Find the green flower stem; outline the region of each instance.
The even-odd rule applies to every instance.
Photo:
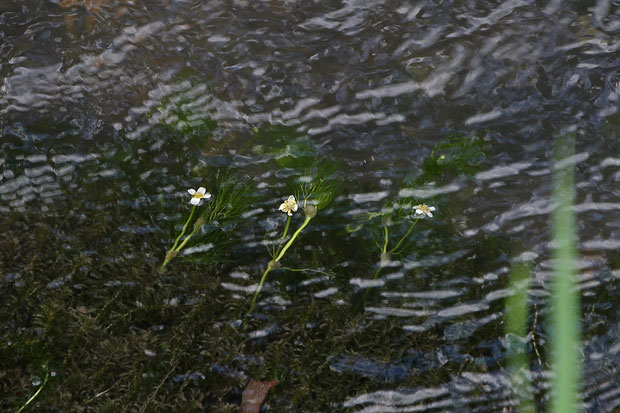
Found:
[[[176,251],[179,252],[187,243],[192,236],[196,233],[197,229],[198,228],[194,228],[194,229],[183,241],[178,247]]]
[[[16,413],[20,413],[26,407],[36,398],[44,387],[48,380],[49,376],[49,372],[46,372],[46,375],[44,380],[42,384],[39,388],[25,403]]]
[[[285,245],[277,256],[274,260],[270,262],[262,277],[258,287],[253,298],[248,314],[251,314],[254,308],[259,294],[263,286],[268,274],[272,268],[276,268],[279,267],[274,264],[279,262],[301,232],[309,223],[313,217],[306,217],[303,223],[295,232],[289,241]],[[286,233],[290,222],[290,217],[285,230]]]
[[[396,251],[410,234],[420,218],[417,218],[409,228],[405,235],[403,236],[393,248],[388,251],[387,250],[388,241],[389,237],[389,231],[387,225],[384,225],[384,243],[381,249],[381,262],[376,270],[373,275],[373,280],[376,280],[385,266],[389,260],[392,253]],[[364,294],[363,301],[365,302],[369,293],[370,289],[367,289]]]
[[[253,311],[259,294],[262,289],[268,273],[269,273],[271,269],[269,265],[268,267],[263,274],[258,287],[252,300],[250,308],[247,314],[250,315]]]
[[[281,239],[283,241],[285,238],[287,234],[287,232],[289,228],[291,220],[291,216],[288,216],[287,223],[286,223],[283,235]]]
[[[384,225],[384,244],[382,250],[383,254],[387,252],[388,238],[388,229],[387,225]]]
[[[175,250],[180,240],[185,233],[190,222],[196,210],[196,206],[194,205],[192,209],[189,217],[185,223],[181,232],[175,240],[175,242],[172,247],[171,250]]]
[[[384,267],[384,265],[385,264],[381,263],[380,264],[373,275],[373,280],[376,280]],[[371,288],[367,288],[364,293],[362,300],[363,303],[365,303],[371,290]]]
[[[413,229],[417,223],[420,219],[421,218],[417,218],[409,228],[405,235],[401,238],[394,248],[393,248],[389,251],[389,255],[390,254],[397,250],[404,241],[411,233]]]
[[[301,231],[306,227],[312,218],[308,217],[306,217],[304,222],[297,230],[283,248],[279,255],[278,255],[274,261],[278,262],[283,257],[285,253],[292,244]]]
[[[173,245],[169,251],[169,253],[174,251],[178,252],[181,248],[180,246],[177,250],[176,248],[180,240],[185,233],[189,224],[191,221],[196,210],[196,205],[194,205],[188,218],[183,227],[181,232],[177,237]],[[170,261],[171,259],[168,253],[160,269],[163,270]],[[176,256],[176,254],[172,255]]]
[[[276,251],[273,256],[275,257],[278,256],[283,245],[282,243],[284,240],[287,234],[290,224],[291,220],[291,216],[288,216],[288,218],[285,227],[284,232],[277,250]]]

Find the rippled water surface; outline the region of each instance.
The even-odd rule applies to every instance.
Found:
[[[620,263],[620,3],[614,0],[570,1],[396,1],[2,0],[0,12],[0,406],[9,412],[20,408],[49,377],[28,409],[37,411],[236,411],[248,379],[279,380],[267,399],[267,411],[420,412],[511,412],[516,403],[507,366],[506,299],[512,295],[509,278],[514,260],[531,261],[526,349],[537,408],[546,406],[550,385],[549,322],[552,269],[550,226],[554,139],[575,135],[576,213],[579,237],[578,282],[582,312],[584,412],[611,412],[620,410],[620,320],[618,316]],[[338,162],[339,193],[306,229],[281,262],[287,267],[270,273],[252,316],[244,317],[269,257],[267,249],[281,234],[287,217],[276,209],[313,158]],[[249,186],[243,213],[233,227],[199,237],[161,273],[157,271],[189,212],[187,188],[215,188],[224,175],[236,176]],[[407,197],[436,206],[435,215],[418,223],[404,252],[381,263],[381,223],[358,228],[359,218]],[[392,244],[406,232],[407,223],[390,222]],[[303,215],[296,214],[290,228],[301,226]]]

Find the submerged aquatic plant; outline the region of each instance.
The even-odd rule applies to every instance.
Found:
[[[188,243],[205,225],[215,223],[221,228],[241,214],[247,189],[246,185],[241,185],[233,178],[229,178],[216,186],[216,194],[211,201],[212,195],[203,187],[198,188],[198,190],[191,189],[187,190],[192,197],[190,201],[192,208],[188,218],[183,226],[181,231],[176,238],[174,244],[166,254],[165,259],[159,271],[163,271],[170,261],[177,257],[180,252]],[[198,208],[203,200],[208,201],[199,216],[194,222],[191,232],[187,233],[189,227]]]
[[[485,168],[485,161],[489,148],[488,137],[478,136],[472,136],[456,134],[450,134],[435,145],[429,157],[424,161],[422,174],[415,180],[418,182],[409,182],[412,184],[424,184],[430,181],[434,181],[442,176],[450,175],[465,176],[472,176]]]
[[[332,201],[335,191],[335,183],[329,178],[335,167],[324,164],[316,170],[314,177],[302,177],[296,189],[297,196],[291,195],[279,206],[278,210],[287,213],[288,217],[279,243],[277,247],[269,251],[272,258],[269,262],[262,276],[253,298],[251,304],[248,314],[252,313],[255,306],[259,294],[270,271],[278,269],[281,267],[280,261],[304,229],[307,227],[311,220],[317,216],[318,211],[326,207]],[[285,242],[294,212],[298,211],[300,204],[305,216],[304,221],[297,229],[286,243]]]
[[[348,226],[348,232],[355,232],[368,225],[371,231],[375,233],[375,244],[380,250],[380,261],[379,266],[374,274],[373,279],[377,278],[383,268],[388,265],[392,256],[401,254],[409,248],[411,243],[408,239],[420,219],[433,217],[433,212],[437,208],[422,203],[414,205],[412,201],[407,199],[403,199],[399,202],[392,203],[392,206],[385,207],[379,212],[372,212],[360,215],[357,219],[359,224]],[[390,228],[397,224],[409,222],[408,228],[404,234],[394,242],[394,240],[390,233]]]
[[[198,190],[188,189],[189,194],[192,195],[190,202],[193,206],[189,216],[171,248],[166,254],[165,260],[159,270],[164,270],[168,263],[176,257],[189,240],[199,228],[202,225],[194,225],[193,231],[179,244],[182,238],[185,234],[198,206],[200,205],[202,199],[211,199],[211,194],[207,192],[204,187],[200,187]]]
[[[408,250],[412,243],[409,238],[414,228],[420,219],[433,218],[437,206],[431,206],[424,203],[418,203],[419,190],[428,186],[432,187],[441,179],[454,175],[469,177],[484,168],[487,146],[485,138],[475,136],[451,135],[436,145],[430,155],[423,163],[420,168],[412,168],[411,172],[402,178],[402,186],[399,192],[399,199],[390,201],[379,211],[375,211],[358,215],[353,223],[347,226],[348,232],[356,232],[365,227],[374,238],[374,242],[380,251],[380,263],[373,277],[376,279],[384,267],[389,264],[391,257],[402,254]],[[408,222],[409,226],[402,236],[396,238],[396,234],[401,234]]]
[[[44,379],[42,383],[34,394],[18,409],[16,413],[20,413],[38,396],[43,389],[47,383],[50,376],[49,371],[47,371],[47,366],[43,366],[46,370],[45,378]],[[53,372],[52,375],[54,374]]]
[[[413,206],[407,202],[397,207],[398,209],[392,218],[384,215],[382,220],[383,232],[383,243],[381,247],[381,256],[380,265],[375,273],[373,278],[377,277],[382,269],[390,260],[392,254],[400,254],[406,250],[411,244],[407,243],[403,246],[412,232],[419,220],[426,216],[433,217],[432,211],[435,211],[435,207],[424,204],[420,204]],[[389,248],[389,228],[394,222],[400,218],[403,214],[412,222],[405,233],[396,243],[393,247]],[[413,214],[407,212],[410,210],[413,211]]]

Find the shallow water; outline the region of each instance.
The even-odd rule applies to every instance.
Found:
[[[3,409],[17,410],[50,374],[33,411],[235,411],[248,378],[280,381],[268,398],[269,411],[431,412],[442,411],[509,411],[514,402],[506,361],[505,307],[511,264],[518,256],[532,261],[527,349],[537,407],[546,405],[550,380],[547,319],[551,286],[550,223],[554,138],[575,134],[576,202],[580,252],[578,284],[582,302],[584,412],[612,412],[620,408],[620,321],[618,317],[620,251],[620,4],[616,1],[482,1],[404,2],[345,1],[299,2],[88,0],[38,1],[4,0],[0,6],[0,246],[1,332],[0,385]],[[318,215],[282,262],[303,272],[280,270],[270,274],[253,316],[241,323],[269,257],[265,245],[280,235],[286,218],[276,209],[301,171],[289,168],[315,158],[339,160],[340,194]],[[163,274],[156,272],[189,212],[186,188],[214,187],[224,169],[251,184],[243,217],[224,238],[202,238]],[[369,229],[349,231],[362,213],[377,211],[401,195],[437,206],[435,217],[421,221],[411,236],[413,244],[377,274],[381,256]],[[394,239],[408,227],[395,223]]]

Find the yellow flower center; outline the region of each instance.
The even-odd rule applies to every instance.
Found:
[[[204,197],[204,194],[200,193],[201,192],[196,192],[193,196],[193,198],[199,198],[199,199]]]
[[[286,200],[284,203],[283,211],[286,212],[293,211],[294,207],[295,207],[295,203],[294,201]]]
[[[417,209],[421,210],[422,212],[426,214],[431,212],[429,207],[428,206],[424,204],[419,204],[421,205],[417,205],[416,208]]]

